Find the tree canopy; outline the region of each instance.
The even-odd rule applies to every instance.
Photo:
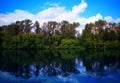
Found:
[[[0,26],[0,48],[11,49],[29,49],[33,48],[40,49],[59,48],[91,48],[95,49],[112,48],[120,48],[120,24],[113,23],[109,23],[103,20],[99,20],[94,23],[90,23],[86,24],[84,29],[83,30],[81,35],[80,36],[76,36],[77,33],[78,35],[78,31],[75,29],[80,26],[80,23],[75,22],[71,23],[70,23],[67,21],[58,22],[54,21],[50,21],[46,23],[41,24],[37,21],[36,20],[34,24],[30,19],[24,19],[26,20],[18,21],[17,21],[8,25],[2,26]]]

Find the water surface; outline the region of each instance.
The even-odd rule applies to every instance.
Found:
[[[120,54],[119,50],[99,51],[91,51],[93,50],[85,51],[80,51],[79,49],[63,50],[35,50],[31,49],[33,50],[6,50],[0,51],[0,83],[7,83],[5,82],[12,83],[56,83],[120,83]]]

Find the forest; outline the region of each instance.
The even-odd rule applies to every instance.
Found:
[[[90,23],[86,24],[82,32],[83,33],[80,33],[75,29],[80,26],[80,25],[81,24],[76,22],[70,23],[67,21],[58,22],[54,21],[50,21],[46,23],[41,24],[37,21],[33,23],[30,19],[26,19],[21,21],[17,21],[14,23],[10,23],[12,24],[0,26],[0,49],[71,49],[71,48],[83,50],[88,49],[100,50],[109,49],[120,49],[120,22],[119,24],[113,23],[109,23],[104,20],[99,20],[94,23]]]

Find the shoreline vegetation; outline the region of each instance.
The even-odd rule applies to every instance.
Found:
[[[78,49],[82,50],[89,49],[97,50],[116,49],[120,49],[120,22],[119,24],[113,23],[109,23],[103,20],[99,20],[94,23],[90,23],[85,25],[85,27],[82,32],[83,33],[80,33],[75,29],[80,26],[80,24],[76,22],[72,23],[67,22],[69,21],[64,21],[60,22],[50,21],[41,25],[40,25],[38,21],[37,20],[34,24],[30,19],[26,19],[21,21],[15,21],[17,22],[8,25],[0,26],[0,48],[3,49]]]

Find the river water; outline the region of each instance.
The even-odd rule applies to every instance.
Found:
[[[33,49],[29,50],[6,50],[0,51],[0,83],[120,83],[120,54],[119,50],[98,51],[89,50],[85,51],[80,51],[79,49],[59,50],[36,50]]]

